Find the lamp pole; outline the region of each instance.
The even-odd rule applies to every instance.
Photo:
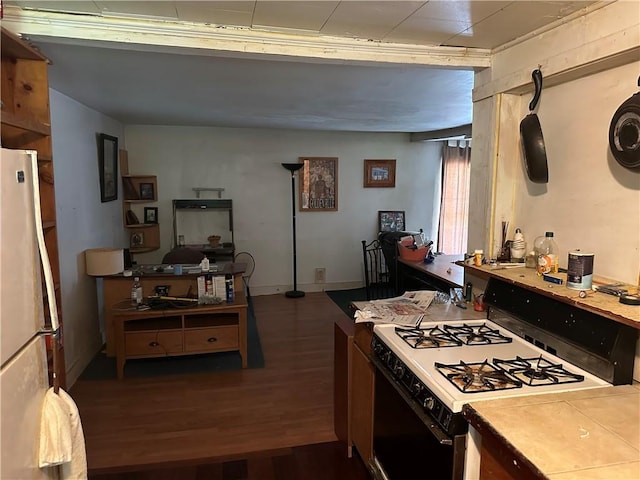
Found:
[[[292,212],[293,245],[293,290],[285,292],[285,296],[289,298],[297,298],[304,297],[305,292],[297,290],[297,270],[296,247],[296,217],[295,194],[295,172],[302,168],[304,164],[302,163],[282,163],[282,166],[286,169],[290,171],[291,177]]]

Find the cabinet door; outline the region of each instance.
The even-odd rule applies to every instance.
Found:
[[[185,330],[185,352],[189,352],[193,353],[200,352],[209,352],[239,349],[239,330],[237,325],[233,326],[215,327],[208,328]]]
[[[368,465],[372,457],[373,443],[373,413],[374,391],[374,367],[367,357],[357,345],[354,345],[352,359],[352,390],[351,413],[351,431],[353,442],[362,460]]]
[[[160,356],[178,353],[182,353],[183,349],[183,336],[182,331],[164,330],[151,332],[128,332],[125,339],[126,345],[126,351],[125,355],[128,357],[145,356]]]

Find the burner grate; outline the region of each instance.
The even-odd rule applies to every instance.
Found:
[[[485,324],[473,326],[471,325],[464,324],[462,325],[445,325],[444,328],[447,332],[459,339],[464,345],[482,345],[510,343],[512,342],[512,338],[504,335],[497,329],[492,328]]]
[[[573,373],[564,368],[562,364],[556,363],[552,363],[541,355],[539,357],[525,358],[518,356],[514,359],[506,360],[494,358],[493,363],[497,366],[515,377],[527,385],[534,386],[580,382],[584,380],[584,376]]]
[[[486,360],[480,363],[466,363],[461,361],[459,364],[444,364],[437,362],[434,364],[438,371],[463,393],[476,393],[481,392],[503,390],[522,387],[522,382],[508,375],[505,370],[497,368]]]
[[[461,346],[462,342],[450,334],[444,331],[438,326],[423,328],[408,328],[396,327],[395,332],[408,344],[413,348],[419,349],[426,348],[454,347]]]

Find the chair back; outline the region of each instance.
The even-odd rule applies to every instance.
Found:
[[[396,296],[396,291],[395,284],[391,282],[391,277],[389,269],[383,250],[381,242],[377,239],[367,244],[366,240],[361,241],[362,245],[364,268],[365,287],[367,300],[381,299]]]

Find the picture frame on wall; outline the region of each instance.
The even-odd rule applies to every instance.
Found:
[[[391,188],[395,187],[396,169],[396,159],[364,159],[364,188],[381,187]]]
[[[379,227],[379,232],[397,232],[405,230],[405,211],[378,211]]]
[[[98,138],[99,167],[101,203],[106,203],[117,199],[118,189],[118,138],[103,133],[99,133]]]
[[[302,212],[309,212],[313,211],[320,212],[329,212],[338,210],[338,158],[334,157],[300,157],[298,162],[303,163],[303,167],[299,172],[299,210]]]
[[[154,224],[158,223],[158,208],[156,207],[145,207],[144,210],[144,223],[147,224]]]
[[[144,233],[142,232],[135,232],[131,234],[130,240],[130,244],[131,248],[139,248],[144,247]]]
[[[140,183],[139,187],[140,193],[139,198],[142,200],[154,200],[155,196],[154,191],[154,187],[153,183]]]

